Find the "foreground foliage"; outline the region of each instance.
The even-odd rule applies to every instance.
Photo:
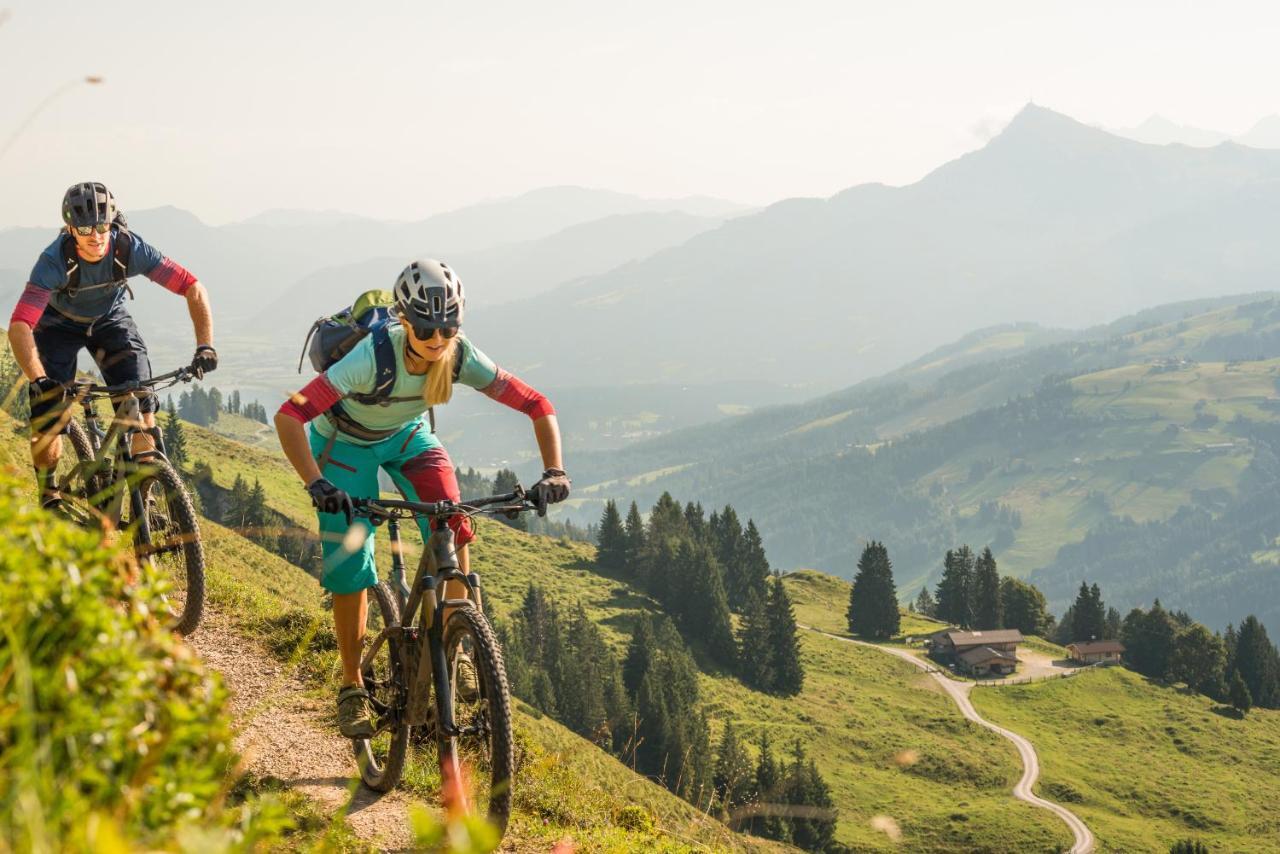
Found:
[[[0,528],[7,534],[0,546],[0,612],[5,615],[0,646],[0,780],[0,847],[24,851],[79,850],[124,850],[137,847],[247,849],[273,838],[289,824],[276,808],[259,804],[227,805],[236,762],[221,688],[186,646],[161,624],[160,586],[99,535],[62,523],[37,509],[13,480],[0,474]]]

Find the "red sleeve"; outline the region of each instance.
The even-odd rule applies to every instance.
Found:
[[[150,279],[165,288],[180,296],[184,295],[197,280],[194,275],[180,265],[168,258],[164,259],[145,275]]]
[[[10,319],[10,325],[16,322],[23,322],[33,329],[37,325],[51,297],[52,291],[29,282],[25,287],[18,300]]]
[[[327,410],[343,397],[330,382],[325,374],[320,374],[281,406],[278,412],[293,418],[304,424],[312,420]]]
[[[548,399],[516,377],[499,367],[494,381],[480,391],[495,401],[527,414],[532,420],[555,414],[554,408]]]

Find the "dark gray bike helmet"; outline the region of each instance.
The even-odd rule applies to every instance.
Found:
[[[425,333],[420,337],[430,337],[431,330],[461,327],[465,303],[462,281],[445,263],[432,259],[419,259],[407,266],[399,275],[393,288],[398,309],[417,333]]]
[[[90,226],[100,223],[109,223],[115,218],[117,211],[115,199],[105,185],[99,182],[84,182],[73,185],[66,191],[62,204],[62,216],[65,224],[72,226]]]

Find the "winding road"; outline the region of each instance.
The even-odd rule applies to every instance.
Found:
[[[1094,835],[1080,818],[1063,806],[1036,795],[1032,790],[1040,772],[1037,754],[1031,742],[1023,736],[987,721],[978,714],[968,696],[974,684],[951,679],[914,655],[906,651],[857,640],[806,626],[810,630],[844,642],[868,647],[898,657],[927,672],[938,682],[957,705],[965,718],[1000,735],[1013,743],[1020,754],[1024,768],[1023,775],[1013,790],[1014,797],[1042,809],[1052,812],[1064,821],[1074,835],[1075,841],[1069,854],[1092,854],[1096,846]]]

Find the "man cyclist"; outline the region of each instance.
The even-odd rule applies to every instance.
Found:
[[[68,384],[74,379],[79,351],[87,347],[108,386],[152,378],[147,349],[124,303],[129,277],[140,274],[186,299],[197,345],[191,366],[199,377],[217,367],[217,354],[212,344],[212,320],[206,289],[192,274],[129,231],[112,195],[101,182],[83,182],[69,187],[62,200],[62,217],[66,229],[41,253],[12,314],[8,334],[14,357],[28,380],[32,455],[42,507],[57,507],[61,500],[52,476],[62,454],[61,434],[67,432],[70,420]],[[138,396],[144,428],[154,429],[157,401],[154,393]],[[144,453],[154,447],[150,434],[138,433],[134,440],[134,453]]]

